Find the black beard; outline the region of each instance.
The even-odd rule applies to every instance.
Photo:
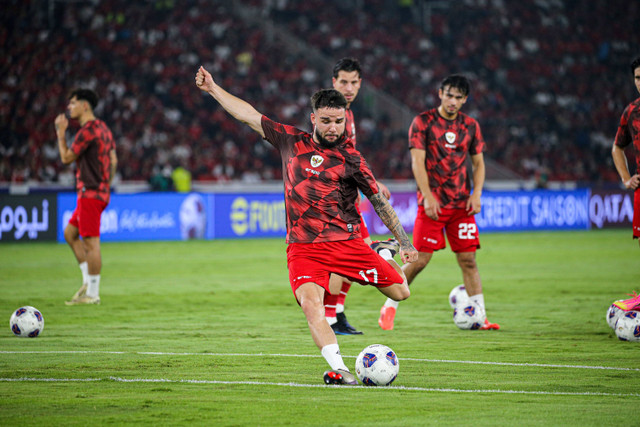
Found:
[[[345,139],[345,135],[344,133],[333,142],[329,141],[321,135],[320,134],[316,128],[315,133],[315,135],[321,146],[325,147],[326,148],[332,148],[342,143]]]

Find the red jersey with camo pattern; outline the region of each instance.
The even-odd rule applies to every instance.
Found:
[[[108,203],[110,199],[110,151],[115,149],[115,144],[111,131],[103,121],[96,119],[88,122],[79,130],[70,148],[78,157],[76,161],[76,187],[79,197],[97,199]]]
[[[352,110],[346,108],[345,115],[345,133],[346,137],[352,139],[354,148],[357,142],[356,139],[356,131],[355,120],[354,115]]]
[[[485,142],[481,133],[480,127],[476,120],[460,112],[454,120],[447,120],[439,114],[436,108],[424,112],[415,117],[409,130],[409,148],[424,149],[426,153],[425,164],[430,186],[432,192],[443,208],[464,208],[471,192],[470,176],[465,163],[469,154],[473,155],[485,152]],[[424,199],[422,193],[418,189],[418,203],[422,206]]]
[[[615,144],[623,149],[632,143],[634,147],[636,160],[636,173],[640,173],[640,97],[627,106],[622,115],[615,139]]]
[[[286,210],[287,214],[287,243],[312,243],[347,240],[361,238],[360,227],[360,216],[354,206],[359,188],[368,198],[378,192],[377,184],[364,158],[355,148],[352,140],[346,139],[336,147],[330,148],[323,147],[315,142],[309,133],[290,126],[277,123],[263,115],[262,126],[266,139],[279,150],[282,158]]]

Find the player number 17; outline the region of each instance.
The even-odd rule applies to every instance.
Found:
[[[367,275],[373,275],[373,283],[376,284],[378,283],[378,273],[376,268],[373,268],[365,271],[361,270],[359,273],[367,283],[370,283],[371,281]]]

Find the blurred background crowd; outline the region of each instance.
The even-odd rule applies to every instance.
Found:
[[[573,181],[594,186],[617,185],[618,178],[609,153],[623,108],[637,97],[629,67],[631,59],[640,54],[640,2],[625,0],[460,0],[456,1],[416,0],[249,0],[245,1],[183,0],[132,1],[124,0],[4,0],[0,20],[0,182],[37,182],[73,185],[73,168],[60,163],[53,124],[55,116],[66,109],[68,90],[79,86],[93,88],[102,98],[95,114],[110,126],[116,139],[120,181],[148,181],[158,190],[177,167],[190,171],[194,180],[206,182],[262,182],[281,178],[279,154],[257,135],[233,119],[194,86],[194,74],[202,63],[222,87],[246,100],[274,120],[309,130],[309,96],[319,88],[331,86],[332,65],[345,55],[360,59],[363,69],[363,90],[353,106],[358,130],[358,144],[379,180],[412,179],[407,142],[408,125],[415,114],[438,105],[438,83],[450,73],[464,73],[472,80],[472,93],[463,111],[479,120],[487,145],[486,159],[499,178],[535,179],[541,187],[548,181]]]

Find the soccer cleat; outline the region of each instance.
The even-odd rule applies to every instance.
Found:
[[[380,316],[378,320],[379,326],[384,330],[392,330],[394,327],[394,322],[396,311],[395,307],[387,306],[383,306],[380,311]]]
[[[640,295],[634,292],[635,293],[629,295],[633,297],[626,300],[616,301],[612,304],[625,311],[640,310]]]
[[[85,284],[84,283],[74,295],[73,294],[71,301],[76,300],[86,294],[87,289],[87,285]]]
[[[372,242],[371,247],[376,253],[380,253],[381,249],[388,249],[391,253],[393,257],[398,253],[399,249],[399,244],[396,239],[392,238],[385,241],[376,241]]]
[[[348,371],[341,369],[331,370],[325,372],[323,377],[325,384],[332,385],[330,384],[339,385],[357,385],[358,382],[355,376]]]
[[[484,325],[479,328],[479,330],[498,330],[500,329],[500,325],[496,323],[490,323],[485,317],[485,320]]]
[[[92,304],[96,305],[100,304],[100,298],[98,297],[90,297],[85,294],[85,295],[82,296],[78,298],[73,299],[70,301],[65,301],[65,304],[70,306],[75,305],[83,305]]]
[[[331,326],[333,330],[336,335],[359,335],[363,334],[363,332],[356,330],[353,326],[349,324],[344,313],[336,313],[337,322],[332,325]]]

